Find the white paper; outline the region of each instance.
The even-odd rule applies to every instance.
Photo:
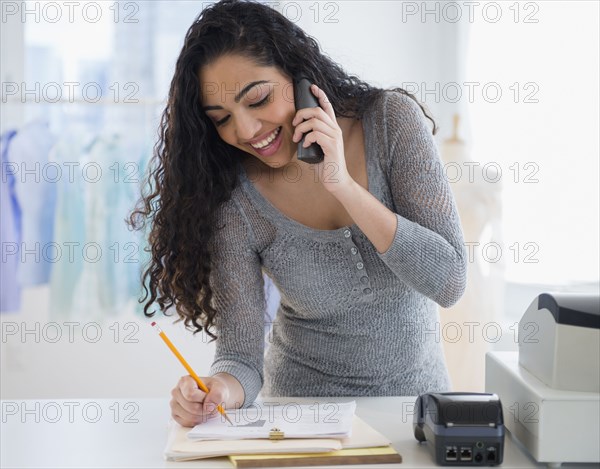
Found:
[[[255,402],[250,408],[226,411],[228,416],[235,425],[231,426],[220,414],[196,426],[187,434],[188,438],[196,440],[226,439],[269,438],[269,433],[275,429],[283,432],[285,438],[346,438],[351,436],[352,428],[352,422],[356,407],[356,401],[344,403],[324,403],[304,404],[290,403],[283,405],[270,404],[266,402]]]

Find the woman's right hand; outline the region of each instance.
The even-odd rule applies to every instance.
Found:
[[[170,404],[172,418],[181,425],[187,427],[192,427],[205,421],[208,417],[213,415],[218,411],[216,406],[226,402],[229,395],[229,390],[225,382],[217,377],[200,377],[209,390],[208,394],[199,389],[197,384],[191,376],[187,375],[182,377],[175,388],[171,392],[172,398]]]

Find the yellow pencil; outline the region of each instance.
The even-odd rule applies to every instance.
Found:
[[[155,321],[150,324],[158,331],[159,335],[174,354],[178,358],[181,363],[198,385],[198,387],[204,392],[208,394],[209,390],[199,377],[183,357],[167,336],[157,324]],[[227,415],[226,415],[225,411],[221,405],[217,405],[217,409],[232,426],[233,424]]]

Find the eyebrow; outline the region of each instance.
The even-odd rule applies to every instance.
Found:
[[[257,85],[266,83],[270,82],[267,80],[262,80],[258,81],[255,81],[248,84],[234,97],[234,101],[238,104],[241,98],[247,94],[251,88]],[[202,109],[205,111],[223,109],[222,106],[204,106]]]

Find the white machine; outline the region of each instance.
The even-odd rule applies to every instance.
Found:
[[[519,324],[519,352],[489,352],[486,356],[486,392],[497,393],[502,403],[505,425],[512,435],[524,445],[538,462],[544,462],[554,466],[564,462],[583,463],[600,463],[600,295],[556,293],[544,293],[535,299],[524,314]]]

